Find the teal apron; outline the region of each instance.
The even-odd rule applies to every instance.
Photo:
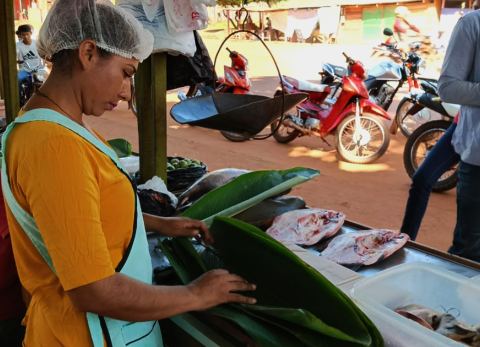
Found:
[[[11,130],[18,124],[36,121],[45,121],[58,124],[74,132],[89,142],[112,160],[117,167],[128,179],[128,175],[120,163],[115,152],[83,127],[63,115],[48,109],[36,109],[26,112],[23,116],[18,118],[7,127],[2,139],[2,152],[3,152],[1,173],[3,194],[10,209],[19,224],[30,239],[51,270],[55,273],[55,269],[34,219],[20,206],[14,197],[9,184],[6,165],[6,143]],[[86,313],[87,322],[94,347],[104,347],[104,338],[108,346],[116,347],[163,346],[160,328],[157,321],[139,322],[129,322],[103,317],[93,313]],[[129,245],[122,259],[115,270],[130,277],[152,285],[152,266],[141,209],[134,185],[132,184],[135,194],[135,202],[136,206],[132,237]]]

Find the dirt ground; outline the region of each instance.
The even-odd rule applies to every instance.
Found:
[[[410,181],[403,168],[402,157],[405,138],[400,134],[393,136],[387,153],[375,163],[367,165],[358,165],[339,161],[333,148],[316,137],[299,138],[287,145],[276,143],[274,139],[259,141],[252,140],[242,143],[234,143],[226,140],[218,131],[179,125],[168,116],[168,154],[199,159],[207,164],[209,170],[231,167],[244,168],[253,170],[270,169],[282,169],[301,166],[320,170],[321,176],[296,188],[293,193],[302,196],[310,206],[344,211],[349,219],[374,227],[399,229],[401,223]],[[279,43],[268,43],[283,74],[315,80],[324,60],[342,64],[341,51],[347,48],[351,55],[364,60],[367,66],[376,63],[368,59],[369,49],[364,47],[349,47]],[[440,194],[432,194],[428,210],[417,241],[445,251],[450,244],[456,216],[455,191]],[[233,40],[225,46],[243,52],[250,60],[250,74],[256,94],[272,95],[278,83],[275,70],[266,50],[257,42]],[[138,147],[136,119],[126,108],[126,104],[121,104],[118,109],[100,118],[88,120],[91,124],[108,138],[125,137]],[[205,41],[213,58],[222,41],[207,36]],[[169,108],[178,101],[175,90],[168,93]],[[229,58],[224,54],[219,57],[219,67]],[[333,143],[333,138],[327,138],[328,142]],[[395,103],[390,110],[394,114]]]
[[[168,115],[168,154],[199,159],[207,164],[209,171],[227,167],[247,168],[252,170],[271,169],[283,169],[299,166],[317,169],[322,173],[319,177],[296,188],[292,193],[303,197],[309,206],[343,211],[349,219],[374,227],[399,229],[401,223],[410,181],[403,168],[402,157],[405,138],[400,134],[393,136],[387,153],[375,163],[367,165],[358,165],[339,161],[333,148],[317,137],[299,138],[286,145],[277,143],[272,138],[261,141],[252,140],[242,143],[234,143],[227,140],[217,131],[176,124]],[[370,58],[371,47],[361,46],[320,45],[266,42],[277,62],[282,74],[316,81],[323,62],[330,62],[343,65],[342,51],[348,52],[352,57],[362,60],[367,68],[378,62]],[[428,210],[417,241],[445,251],[450,244],[456,216],[455,190],[440,194],[432,194]],[[249,75],[252,80],[254,93],[272,96],[278,84],[277,72],[268,53],[259,42],[232,39],[223,46],[239,51],[249,58]],[[138,150],[138,136],[135,116],[128,111],[125,103],[121,103],[116,111],[108,112],[101,118],[88,117],[88,122],[108,138],[122,137],[130,140]],[[211,35],[207,32],[202,35],[213,59],[222,41],[218,35]],[[229,62],[227,53],[220,53],[216,71],[222,76],[222,65]],[[178,101],[176,89],[168,93],[169,108]],[[438,65],[431,64],[429,76],[435,77]],[[394,114],[396,103],[390,108],[390,113]],[[327,138],[327,142],[333,143],[333,138]]]

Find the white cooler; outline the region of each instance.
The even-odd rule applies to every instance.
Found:
[[[450,309],[450,313],[462,322],[473,325],[480,325],[480,277],[471,279],[443,269],[436,266],[423,263],[411,263],[403,264],[381,272],[371,277],[356,281],[351,291],[351,295],[354,300],[377,326],[384,338],[386,346],[404,347],[443,347],[452,346],[465,347],[465,345],[452,340],[394,312],[396,308],[412,304],[418,304],[442,313]]]

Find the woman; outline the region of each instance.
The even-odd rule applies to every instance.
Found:
[[[38,49],[41,56],[53,61],[52,72],[40,90],[24,108],[25,113],[9,126],[3,138],[2,187],[8,207],[8,217],[14,254],[21,282],[31,297],[25,318],[26,330],[24,346],[102,346],[106,343],[115,346],[162,346],[157,320],[191,310],[202,310],[227,302],[254,303],[254,299],[239,295],[239,291],[254,290],[254,286],[241,278],[222,270],[209,272],[187,286],[151,286],[152,271],[144,224],[147,228],[169,236],[195,236],[201,234],[206,242],[211,241],[206,227],[202,222],[179,218],[166,219],[150,216],[143,219],[134,188],[113,152],[99,135],[84,123],[84,115],[99,116],[115,107],[118,102],[129,98],[130,80],[140,62],[151,53],[152,38],[133,17],[109,3],[90,0],[56,0],[39,33]]]

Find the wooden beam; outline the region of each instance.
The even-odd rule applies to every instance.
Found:
[[[5,106],[7,123],[10,123],[17,116],[19,109],[19,101],[17,75],[16,50],[15,42],[14,13],[14,6],[13,1],[4,0],[0,2],[0,60],[2,73],[1,74],[1,82],[3,87],[2,96],[5,101]]]
[[[139,141],[140,163],[140,184],[155,176],[160,176],[166,183],[166,155],[167,151],[166,100],[166,53],[154,53],[140,65],[135,79]]]

